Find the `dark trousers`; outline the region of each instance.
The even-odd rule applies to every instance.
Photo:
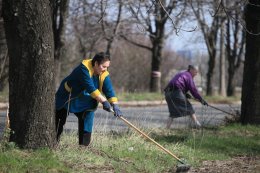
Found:
[[[85,110],[84,112],[74,113],[77,116],[78,120],[78,137],[79,145],[83,145],[88,146],[90,144],[91,138],[91,132],[84,132],[84,126]],[[59,110],[56,110],[56,118],[55,125],[56,123],[57,141],[61,140],[60,139],[60,135],[62,134],[63,130],[63,126],[65,125],[67,117],[67,110],[64,108],[63,108]]]

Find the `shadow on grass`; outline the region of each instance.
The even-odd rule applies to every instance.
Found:
[[[204,127],[200,129],[193,128],[189,129],[176,130],[172,131],[173,130],[169,131],[165,132],[166,131],[152,133],[151,136],[154,139],[158,142],[167,143],[185,143],[191,139],[192,137],[193,139],[193,133],[199,134],[203,135],[204,131],[204,130],[214,132],[212,133],[216,133],[217,130],[218,132],[218,127],[209,126],[205,127],[207,126]]]
[[[163,135],[153,134],[152,137],[155,141],[163,143],[178,143],[187,141],[189,138],[189,136],[187,135]]]

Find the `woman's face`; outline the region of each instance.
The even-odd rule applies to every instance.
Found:
[[[93,68],[94,70],[94,74],[99,75],[103,73],[103,72],[107,70],[110,65],[110,61],[104,61],[103,63],[99,64],[97,63],[99,62],[95,62],[95,64]]]
[[[194,77],[198,74],[198,70],[196,69],[192,69],[190,70],[192,77]]]

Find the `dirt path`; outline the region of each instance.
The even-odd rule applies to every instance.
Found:
[[[201,167],[197,168],[191,168],[189,172],[187,173],[260,173],[260,156],[249,157],[247,156],[240,156],[238,157],[232,158],[231,160],[221,161],[205,161],[203,162]]]

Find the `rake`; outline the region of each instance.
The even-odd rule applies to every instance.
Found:
[[[139,129],[131,123],[126,119],[124,117],[120,116],[119,118],[126,123],[126,124],[134,129],[146,138],[157,146],[164,151],[173,157],[179,162],[182,164],[177,165],[177,169],[176,172],[187,172],[190,168],[191,166],[188,164],[184,163],[184,161],[183,161],[167,149],[165,148],[153,139]],[[115,112],[113,110],[109,110],[113,113]]]
[[[222,112],[233,116],[238,116],[234,114],[221,109],[216,107],[209,104],[207,105],[212,108]],[[200,102],[200,101],[194,98],[190,98],[199,102]]]

